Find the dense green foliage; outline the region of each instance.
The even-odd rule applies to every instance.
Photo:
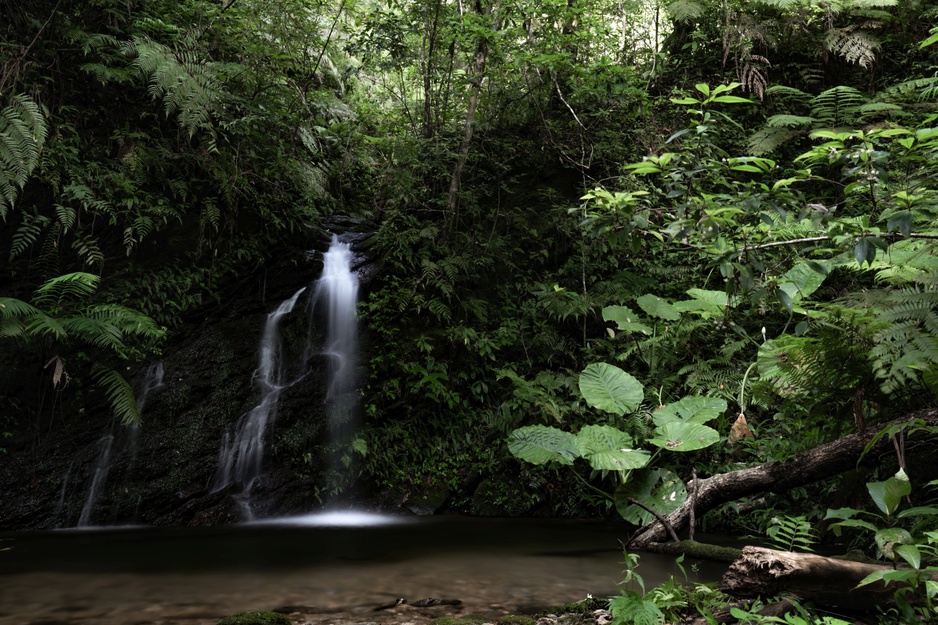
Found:
[[[361,305],[368,379],[362,390],[364,425],[344,455],[350,474],[401,499],[487,514],[619,512],[634,523],[649,520],[628,499],[675,499],[692,469],[712,475],[732,463],[780,459],[938,402],[938,41],[933,4],[917,0],[732,0],[524,2],[231,0],[167,2],[0,0],[0,208],[2,252],[8,260],[0,300],[0,328],[10,400],[0,410],[0,429],[26,431],[48,411],[107,402],[125,422],[140,418],[122,371],[158,352],[166,336],[221,299],[237,277],[267,267],[273,258],[298,257],[327,214],[351,214],[373,229],[366,251],[380,268]],[[772,502],[773,508],[815,522],[824,514],[805,491]],[[736,416],[743,415],[755,436],[726,442]],[[799,541],[795,524],[774,536]],[[325,493],[345,488],[342,480],[319,486]],[[315,448],[295,464],[315,465]],[[733,522],[727,509],[708,522]]]

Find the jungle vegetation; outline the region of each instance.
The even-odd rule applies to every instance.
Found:
[[[49,411],[99,400],[128,424],[140,419],[124,370],[160,353],[168,335],[223,297],[228,282],[296,251],[327,215],[352,215],[372,230],[366,253],[381,266],[359,310],[367,333],[363,429],[347,453],[361,480],[414,497],[443,489],[450,508],[478,513],[618,514],[639,523],[647,512],[621,505],[624,496],[651,498],[654,487],[683,487],[692,469],[710,476],[744,463],[784,460],[851,433],[935,406],[938,380],[938,64],[938,8],[925,0],[52,0],[0,0],[0,251],[6,260],[0,290],[0,333],[6,378],[16,378],[15,391],[0,407],[0,432],[27,431]],[[780,513],[819,522],[837,485],[834,481],[776,496],[764,510],[742,517],[729,504],[707,515],[703,525],[763,534]],[[935,495],[913,474],[913,504],[923,506]],[[869,480],[893,480],[895,461]]]

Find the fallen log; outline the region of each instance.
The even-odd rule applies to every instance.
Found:
[[[678,542],[656,543],[649,545],[646,551],[661,554],[678,556],[684,555],[697,559],[719,562],[733,563],[741,554],[741,549],[698,542],[693,540],[686,540]]]
[[[687,488],[696,492],[696,498],[688,497],[678,509],[663,518],[666,524],[679,531],[688,526],[692,505],[698,518],[708,511],[726,502],[765,492],[783,493],[793,488],[826,479],[855,468],[864,449],[882,429],[892,425],[906,423],[918,419],[932,426],[938,425],[938,409],[929,409],[883,424],[878,428],[850,435],[821,446],[792,459],[729,472],[702,479],[691,480]],[[647,549],[654,543],[664,542],[666,537],[665,525],[655,520],[639,530],[629,543],[627,548],[639,550]],[[873,464],[879,454],[891,447],[890,439],[884,435],[863,461]]]
[[[855,588],[867,575],[880,570],[892,570],[893,566],[848,561],[805,553],[796,553],[751,546],[746,546],[738,559],[731,564],[721,581],[720,590],[731,596],[742,599],[776,596],[783,593],[794,595],[805,601],[812,601],[820,605],[853,609],[867,610],[893,603],[893,597],[898,585],[876,582],[859,588]]]

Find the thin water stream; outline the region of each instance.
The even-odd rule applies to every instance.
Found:
[[[0,537],[11,550],[0,553],[0,625],[215,625],[222,617],[239,611],[284,608],[294,623],[331,624],[375,623],[423,625],[433,618],[456,613],[491,616],[532,611],[593,595],[614,594],[622,573],[620,539],[626,538],[621,525],[590,521],[524,520],[435,517],[363,526],[329,525],[312,518],[210,528],[138,528],[10,534]],[[673,558],[648,555],[643,555],[640,570],[648,585],[663,581],[674,569]],[[430,597],[461,600],[461,607],[414,608],[409,606],[375,611],[401,597],[413,601]],[[715,580],[722,571],[703,565],[699,576]]]

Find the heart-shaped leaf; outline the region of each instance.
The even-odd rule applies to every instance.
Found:
[[[571,465],[580,454],[575,444],[575,438],[573,434],[552,427],[540,425],[533,425],[520,428],[512,432],[508,440],[509,451],[518,458],[534,464],[542,464],[553,461],[566,465]]]
[[[697,423],[678,421],[670,421],[658,426],[655,431],[655,436],[647,442],[671,451],[683,452],[692,451],[708,447],[720,440],[720,434],[715,430],[707,426]]]
[[[650,453],[644,450],[632,448],[632,441],[630,435],[610,426],[589,425],[582,428],[575,438],[575,444],[579,452],[590,464],[594,470],[626,470],[642,468],[650,462]]]
[[[643,386],[635,378],[619,368],[605,363],[595,363],[588,366],[581,374],[579,378],[579,388],[582,395],[590,406],[621,416],[626,413],[633,412],[640,406],[644,398]]]

